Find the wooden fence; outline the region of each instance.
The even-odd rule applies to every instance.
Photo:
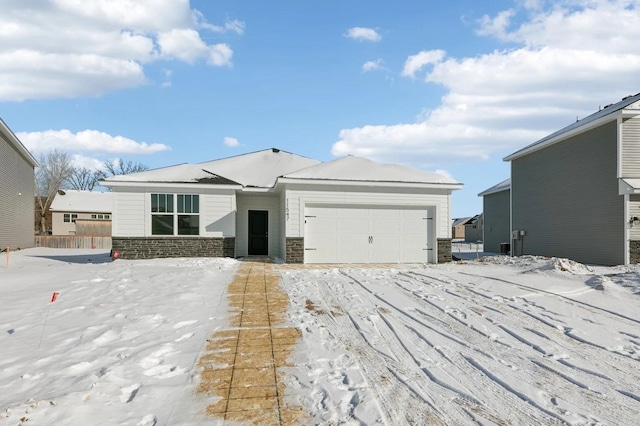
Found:
[[[51,236],[35,236],[35,247],[62,248],[93,249],[111,249],[112,245],[111,237],[89,236],[75,236],[71,235],[67,236],[58,236],[55,235]]]
[[[112,224],[111,220],[80,219],[76,219],[75,224],[76,229],[75,234],[77,236],[91,236],[95,237],[99,236],[104,237],[110,237],[112,233]]]

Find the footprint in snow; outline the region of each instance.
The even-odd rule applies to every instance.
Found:
[[[142,386],[138,383],[134,383],[134,384],[124,387],[121,388],[121,393],[120,400],[123,404],[126,403],[132,402],[141,387]]]
[[[157,423],[157,419],[154,415],[150,414],[146,415],[146,417],[145,415],[141,421],[137,423],[137,426],[155,426]]]

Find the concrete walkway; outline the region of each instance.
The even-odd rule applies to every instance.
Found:
[[[209,339],[206,354],[198,361],[203,370],[198,390],[208,395],[219,396],[219,400],[206,408],[210,416],[245,424],[284,425],[305,423],[305,413],[301,408],[285,403],[281,367],[287,366],[287,359],[301,334],[298,329],[284,326],[289,298],[279,285],[280,274],[273,269],[273,265],[266,259],[249,259],[241,263],[232,282],[227,289],[231,320],[228,328],[217,332]]]

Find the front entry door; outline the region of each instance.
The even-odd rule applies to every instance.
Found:
[[[249,210],[248,215],[248,226],[249,228],[248,255],[268,255],[268,211],[254,210]]]

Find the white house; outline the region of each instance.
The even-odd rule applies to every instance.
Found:
[[[109,192],[72,190],[66,189],[58,191],[51,205],[50,209],[52,213],[52,235],[76,235],[76,221],[79,220],[110,220],[113,208],[113,194]]]
[[[34,158],[4,122],[0,118],[0,250],[32,247],[34,246],[34,223],[35,209],[34,196],[35,190],[34,169],[37,164]]]
[[[112,238],[113,250],[123,258],[195,256],[220,256],[237,257],[260,255],[283,258],[287,263],[362,263],[443,262],[451,259],[450,194],[463,185],[450,178],[434,173],[402,166],[378,163],[362,158],[349,156],[325,163],[276,149],[270,149],[198,164],[185,164],[105,179],[101,184],[112,189],[114,196]]]

